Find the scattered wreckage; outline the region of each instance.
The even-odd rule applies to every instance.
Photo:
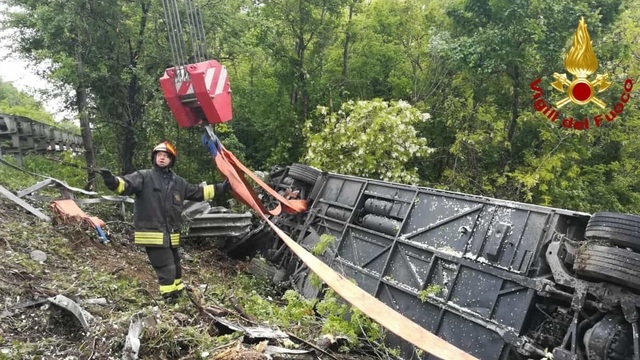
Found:
[[[606,212],[591,214],[428,188],[411,186],[325,172],[300,164],[294,164],[270,173],[269,185],[280,192],[308,200],[310,204],[305,214],[281,214],[270,219],[308,251],[326,248],[319,257],[325,263],[392,308],[448,342],[481,359],[510,359],[551,358],[558,360],[615,359],[640,359],[638,312],[640,305],[640,216]],[[239,254],[259,254],[286,274],[278,273],[278,278],[288,279],[299,292],[310,298],[321,296],[322,290],[313,285],[310,270],[288,250],[286,245],[266,227],[258,227],[243,239],[236,241],[230,251]],[[390,333],[389,344],[400,347],[407,359],[432,358]]]
[[[214,355],[204,350],[200,355],[204,358],[224,359],[225,354],[243,354],[247,351],[243,338],[255,347],[255,354],[261,358],[310,360],[315,358],[316,350],[324,354],[324,350],[280,330],[258,325],[250,319],[232,321],[226,318],[230,311],[210,304],[204,304],[195,291],[189,290],[189,298],[203,316],[209,318],[219,331],[226,333],[236,332],[244,334],[241,338],[225,347],[221,353]],[[96,217],[86,215],[79,205],[90,203],[109,202],[120,202],[124,211],[124,203],[135,203],[132,198],[117,196],[99,196],[94,192],[72,187],[63,181],[52,178],[46,178],[41,181],[15,193],[0,186],[0,194],[31,213],[43,221],[49,222],[54,220],[29,202],[42,203],[49,202],[56,221],[80,223],[96,230],[98,234],[97,239],[104,244],[108,243],[107,234],[102,230],[106,223]],[[211,207],[209,203],[188,202],[183,213],[189,224],[189,232],[184,236],[194,238],[206,238],[239,239],[250,233],[253,217],[251,213],[232,213],[223,207]],[[51,311],[52,315],[68,320],[73,319],[70,325],[79,336],[91,336],[100,326],[91,313],[91,309],[85,309],[86,305],[108,305],[106,298],[84,299],[57,294],[53,296],[20,302],[4,308],[0,313],[0,319],[13,317],[28,309],[38,307]],[[128,360],[138,359],[141,346],[141,336],[145,329],[157,326],[157,314],[147,314],[138,311],[131,317],[128,331],[124,339],[124,346],[121,359]],[[44,251],[35,250],[30,253],[31,259],[40,263],[46,262],[48,257]],[[273,344],[293,344],[291,337],[296,341],[305,343],[310,349],[293,349]],[[60,195],[55,197],[46,196],[40,192],[49,188],[59,189]],[[12,356],[12,349],[2,348],[0,355]],[[188,318],[188,315],[177,312],[173,315],[177,318]],[[86,198],[77,198],[76,194],[82,194]]]
[[[230,313],[224,309],[211,306],[205,307],[191,294],[191,300],[204,316],[211,319],[219,331],[226,333],[236,332],[244,335],[240,339],[223,346],[226,350],[214,355],[204,349],[199,355],[203,358],[208,358],[210,354],[215,359],[226,359],[224,355],[230,352],[246,353],[249,344],[255,344],[254,349],[259,358],[311,360],[316,358],[314,350],[318,351],[327,354],[324,350],[283,331],[262,326],[245,324],[228,320],[225,316]],[[68,321],[72,319],[73,324],[67,323],[77,335],[87,337],[93,335],[100,327],[99,321],[84,307],[89,306],[105,306],[109,304],[105,298],[81,299],[75,296],[69,297],[60,294],[55,296],[22,302],[14,305],[0,312],[0,319],[14,316],[29,308],[41,307],[50,312],[52,316]],[[122,351],[122,360],[135,360],[139,358],[142,345],[141,336],[146,328],[153,328],[159,324],[159,310],[156,306],[151,312],[145,311],[137,312],[131,316]],[[290,346],[294,344],[291,337],[295,340],[303,342],[313,350],[293,349],[283,346],[269,345],[275,343]],[[180,312],[176,312],[172,314],[176,320],[189,321],[190,316]],[[11,355],[11,349],[1,349],[5,355]],[[250,320],[244,319],[244,323],[250,323]]]
[[[270,219],[307,250],[324,249],[318,258],[373,296],[444,340],[481,359],[519,359],[544,358],[580,360],[595,359],[640,359],[638,312],[640,305],[640,216],[606,212],[591,214],[427,188],[410,186],[324,172],[299,163],[269,173],[268,184],[284,196],[308,200],[308,210],[301,214],[282,213]],[[184,213],[191,221],[191,236],[229,236],[222,246],[232,255],[260,255],[269,263],[260,265],[255,256],[251,266],[268,272],[276,282],[288,281],[305,297],[314,298],[322,295],[309,270],[268,227],[251,225],[251,214],[235,214],[203,204],[191,204]],[[433,358],[391,333],[387,338],[390,345],[400,347],[405,358]],[[133,318],[129,341],[132,345],[146,321]],[[16,202],[39,187],[35,186],[17,193],[2,192]],[[70,189],[58,181],[48,180],[47,185]],[[268,207],[270,196],[263,193],[262,199]]]
[[[29,199],[38,202],[49,202],[50,206],[58,221],[67,222],[80,222],[95,230],[99,241],[104,244],[109,242],[108,232],[105,227],[106,223],[97,217],[88,215],[81,209],[79,205],[106,202],[115,202],[121,204],[121,214],[124,219],[126,211],[125,203],[134,204],[134,198],[122,196],[100,196],[98,193],[70,186],[64,181],[53,178],[47,177],[33,185],[14,193],[0,185],[0,194],[28,211],[43,221],[51,221],[51,218],[25,200]],[[244,236],[251,231],[253,217],[250,212],[240,213],[233,213],[223,207],[211,207],[208,202],[191,202],[187,201],[183,214],[189,225],[189,230],[184,236],[188,238],[195,238],[204,237],[209,238],[218,237],[231,239]],[[41,195],[41,189],[53,188],[59,191],[60,196],[54,198]],[[86,198],[77,198],[75,194],[81,194]]]

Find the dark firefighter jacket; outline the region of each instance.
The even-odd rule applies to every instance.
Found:
[[[146,246],[160,247],[179,246],[180,238],[181,214],[185,200],[198,201],[206,201],[214,198],[214,185],[208,185],[202,186],[191,184],[171,170],[155,168],[142,170],[118,178],[118,186],[114,192],[123,195],[136,195],[134,210],[135,244]]]

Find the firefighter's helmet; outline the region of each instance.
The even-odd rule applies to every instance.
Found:
[[[177,151],[175,147],[172,143],[168,141],[165,141],[155,146],[152,152],[152,163],[156,164],[155,163],[155,159],[156,153],[161,152],[165,152],[170,155],[171,159],[171,162],[169,166],[173,166],[177,157]]]

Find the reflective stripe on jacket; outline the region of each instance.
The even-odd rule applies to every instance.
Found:
[[[206,201],[212,199],[215,194],[214,185],[201,186],[189,183],[169,169],[162,169],[155,167],[151,169],[140,170],[118,178],[119,183],[115,193],[123,195],[135,195],[134,214],[135,244],[139,245],[160,247],[179,246],[180,242],[181,215],[185,200],[198,201]]]
[[[164,241],[164,232],[139,231],[134,232],[134,240],[135,244],[139,245],[150,246],[167,246]],[[173,233],[169,235],[170,241],[171,246],[175,247],[180,245],[180,233]]]

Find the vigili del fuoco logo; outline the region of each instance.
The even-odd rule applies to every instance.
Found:
[[[573,40],[572,47],[566,55],[564,61],[565,68],[573,77],[568,77],[565,73],[561,74],[557,73],[553,74],[555,81],[551,83],[552,88],[567,95],[555,103],[555,107],[547,103],[544,98],[544,90],[539,86],[542,78],[538,78],[529,85],[534,92],[533,97],[534,101],[533,105],[536,111],[545,115],[550,121],[555,122],[560,115],[558,110],[570,102],[580,106],[592,103],[602,109],[607,109],[607,104],[596,95],[607,90],[612,83],[608,80],[608,74],[596,74],[595,79],[590,80],[591,75],[598,69],[598,61],[593,50],[591,41],[584,18],[581,18]],[[633,83],[632,78],[627,78],[624,83],[623,90],[618,101],[609,109],[591,118],[577,119],[570,117],[564,117],[561,123],[563,127],[579,130],[585,130],[594,127],[600,127],[604,121],[611,122],[624,111],[625,104],[630,100]]]

